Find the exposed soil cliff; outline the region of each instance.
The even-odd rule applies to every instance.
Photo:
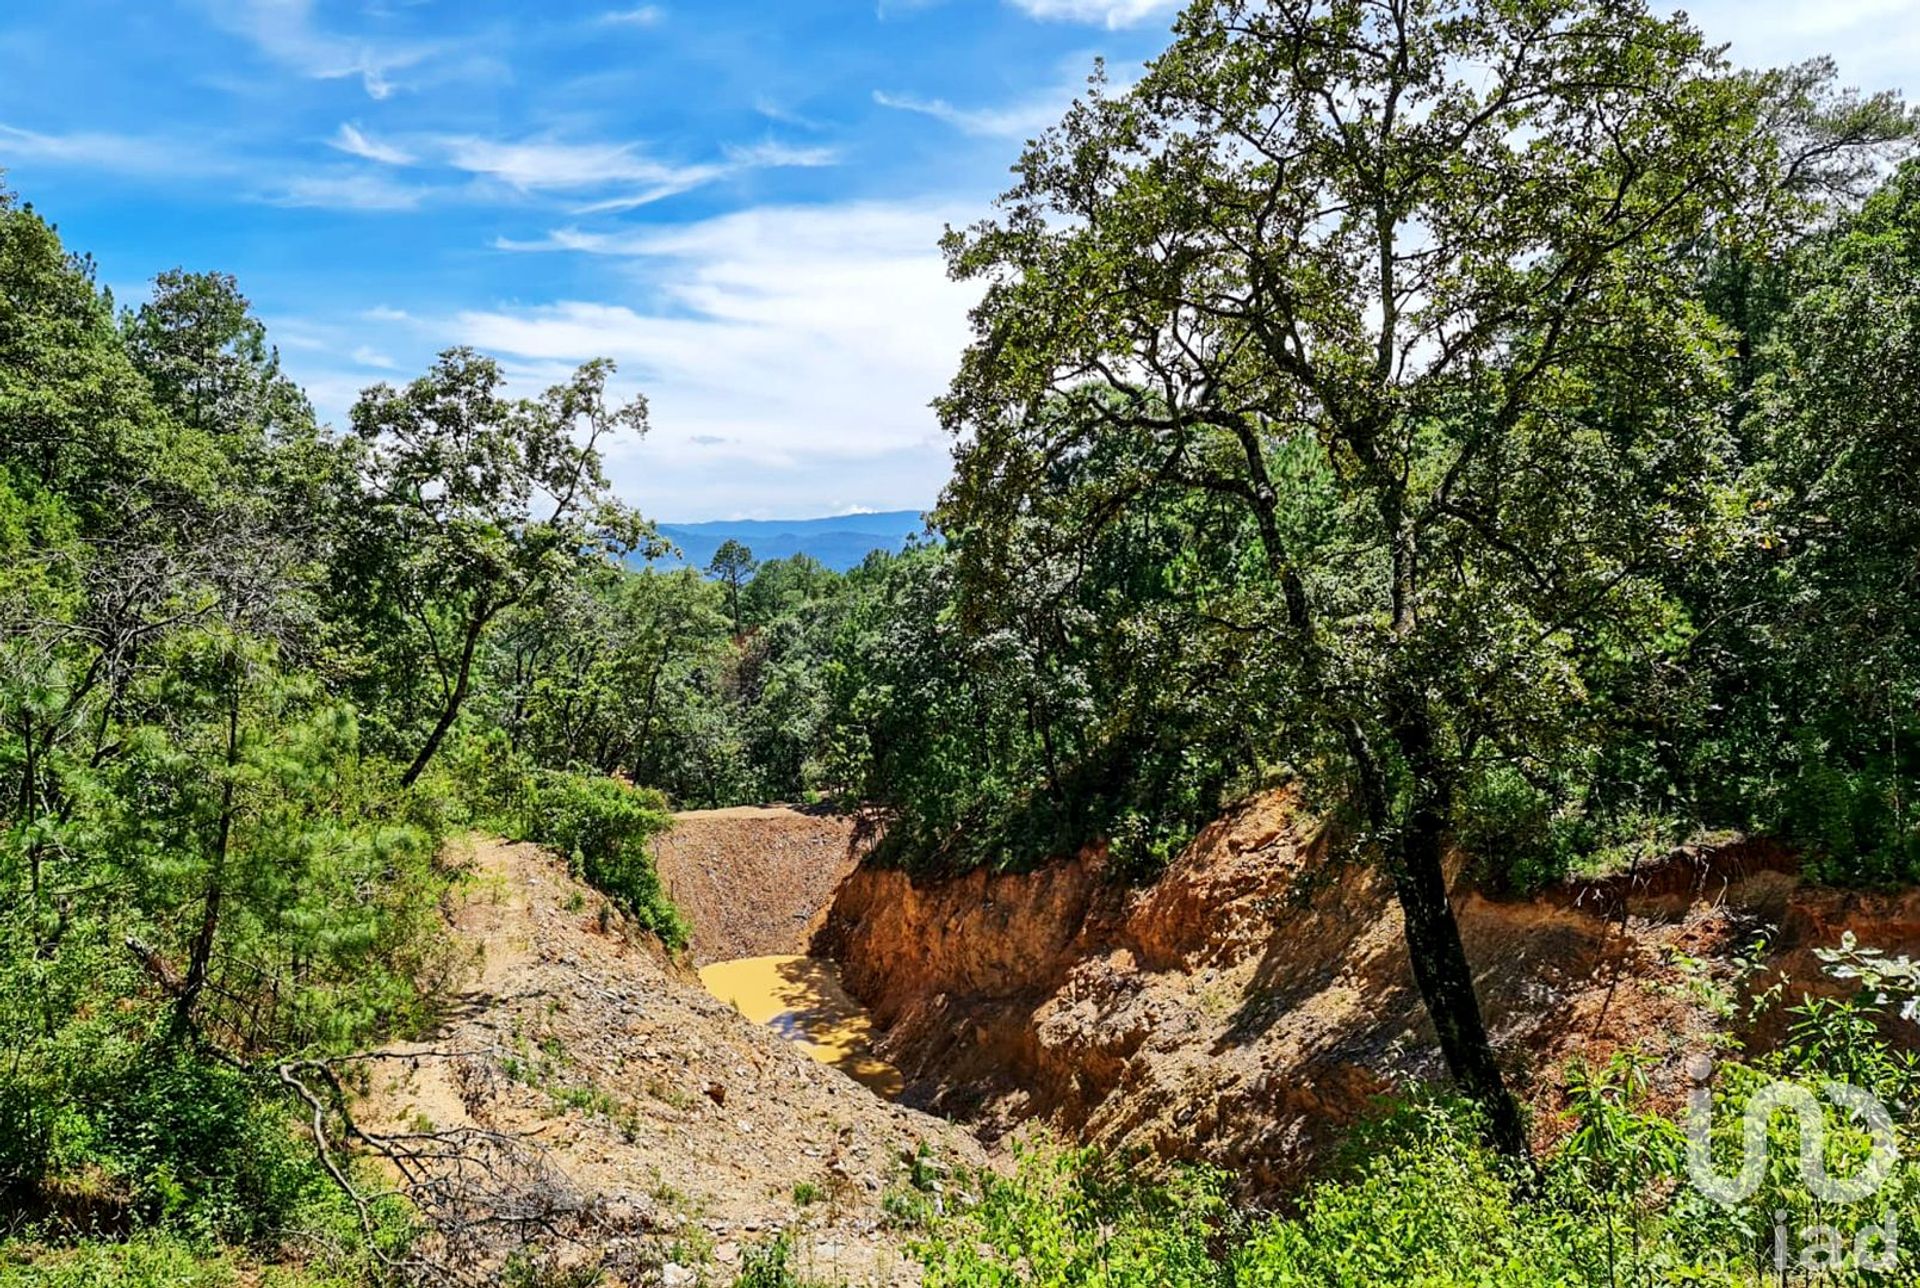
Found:
[[[1339,864],[1299,818],[1284,791],[1247,801],[1205,831],[1155,885],[1130,891],[1110,881],[1098,850],[1025,874],[914,881],[898,871],[861,869],[845,882],[815,947],[840,961],[847,988],[871,1008],[882,1034],[877,1051],[905,1072],[908,1102],[978,1118],[991,1132],[1037,1118],[1082,1139],[1232,1167],[1256,1196],[1294,1185],[1379,1094],[1443,1073],[1402,945],[1399,916],[1386,881],[1369,867]],[[1774,964],[1805,980],[1818,975],[1809,952],[1853,925],[1890,950],[1920,949],[1920,895],[1875,897],[1805,887],[1788,853],[1758,842],[1675,855],[1645,873],[1560,888],[1534,900],[1498,900],[1458,887],[1455,901],[1493,1036],[1543,1134],[1554,1131],[1564,1065],[1637,1044],[1659,1059],[1655,1093],[1677,1102],[1684,1092],[1680,1064],[1721,1023],[1714,1000],[1733,985],[1733,960],[1765,926],[1777,927]]]
[[[774,954],[803,953],[843,879],[853,870],[864,850],[854,820],[846,816],[783,805],[680,811],[671,830],[654,843],[655,860],[667,893],[692,923],[692,956],[697,965]]]

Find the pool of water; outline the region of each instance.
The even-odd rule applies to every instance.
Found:
[[[751,1021],[771,1026],[818,1061],[840,1069],[883,1096],[896,1097],[903,1087],[900,1071],[872,1053],[872,1017],[842,988],[835,965],[829,961],[800,955],[772,955],[715,963],[700,969],[701,982],[715,996],[732,1005]]]

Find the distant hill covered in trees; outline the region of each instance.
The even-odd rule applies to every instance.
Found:
[[[860,564],[874,550],[900,551],[911,537],[923,534],[927,523],[923,511],[902,510],[802,519],[760,520],[726,520],[692,523],[664,523],[657,525],[660,535],[673,543],[680,554],[669,553],[652,561],[661,567],[690,566],[705,569],[722,544],[731,539],[747,546],[758,560],[779,560],[803,554],[836,571],[845,572]]]

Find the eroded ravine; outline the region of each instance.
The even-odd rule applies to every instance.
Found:
[[[905,1104],[963,1121],[987,1141],[1036,1121],[1080,1142],[1208,1164],[1231,1172],[1251,1198],[1282,1198],[1315,1172],[1381,1098],[1445,1075],[1414,983],[1390,886],[1377,868],[1339,855],[1293,791],[1275,790],[1238,803],[1200,833],[1158,880],[1140,887],[1113,880],[1100,846],[1026,872],[914,878],[896,869],[859,867],[854,820],[795,810],[755,809],[680,815],[662,875],[694,915],[709,988],[753,1019],[776,1025],[817,1058],[846,1069]],[[1732,840],[1675,853],[1615,878],[1573,879],[1528,898],[1492,897],[1462,878],[1452,893],[1489,1026],[1544,1139],[1561,1128],[1569,1066],[1602,1064],[1621,1048],[1641,1052],[1656,1109],[1682,1102],[1686,1055],[1723,1040],[1724,1018],[1702,999],[1734,984],[1758,926],[1774,930],[1769,967],[1810,988],[1823,978],[1811,953],[1852,927],[1889,952],[1920,953],[1920,894],[1872,895],[1826,890],[1801,880],[1791,854],[1762,840]]]
[[[911,1161],[930,1153],[960,1168],[985,1160],[969,1133],[883,1098],[712,996],[653,939],[576,881],[564,859],[537,846],[477,838],[462,860],[469,873],[447,908],[453,936],[448,969],[458,972],[442,1021],[420,1039],[383,1048],[368,1060],[354,1118],[377,1133],[479,1133],[501,1153],[477,1172],[461,1163],[432,1177],[440,1192],[461,1194],[459,1211],[544,1212],[534,1269],[592,1272],[609,1284],[730,1283],[754,1246],[777,1236],[788,1241],[796,1274],[807,1281],[910,1285],[917,1280],[904,1233],[887,1222],[881,1203],[890,1190],[910,1183]],[[503,1220],[477,1227],[463,1263],[498,1268],[518,1252],[522,1226]]]
[[[672,830],[656,845],[656,858],[665,888],[692,923],[692,956],[706,990],[754,1023],[769,1026],[818,1062],[840,1070],[879,1095],[896,1097],[904,1084],[897,1068],[873,1054],[873,1018],[843,987],[836,963],[807,952],[841,884],[857,865],[861,849],[852,818],[779,805],[681,812]]]

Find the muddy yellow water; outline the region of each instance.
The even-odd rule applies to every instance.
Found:
[[[700,978],[710,993],[736,1007],[751,1022],[769,1024],[820,1062],[839,1068],[878,1093],[892,1098],[902,1090],[901,1072],[872,1053],[872,1020],[864,1008],[844,991],[833,963],[798,955],[774,955],[715,963],[700,969]]]

